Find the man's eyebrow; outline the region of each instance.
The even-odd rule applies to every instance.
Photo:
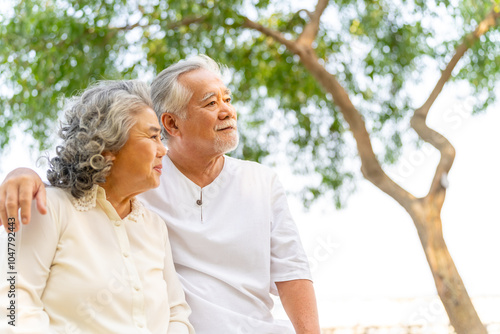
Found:
[[[213,96],[217,94],[214,92],[208,92],[208,94],[207,92],[201,100],[201,102],[203,102],[207,100]]]
[[[207,92],[200,101],[203,102],[209,99],[215,95],[217,94],[214,92]],[[229,95],[231,95],[231,90],[227,88],[226,88],[224,92],[224,94]]]

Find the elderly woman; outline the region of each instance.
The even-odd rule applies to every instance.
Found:
[[[173,265],[166,225],[157,215],[144,208],[135,196],[159,185],[162,168],[161,158],[167,153],[160,139],[161,128],[153,110],[148,86],[140,81],[103,82],[86,90],[81,96],[73,98],[66,109],[60,134],[64,142],[57,149],[57,156],[51,160],[47,176],[53,187],[47,190],[48,215],[41,215],[34,209],[32,219],[39,222],[24,226],[15,238],[18,244],[16,256],[16,330],[30,333],[195,333],[187,318],[190,312]],[[11,287],[8,281],[2,279],[0,293],[4,299]],[[4,333],[10,327],[5,318],[0,324],[0,332]]]

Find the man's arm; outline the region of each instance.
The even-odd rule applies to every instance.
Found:
[[[302,246],[297,228],[290,213],[284,189],[275,174],[272,183],[271,205],[273,214],[272,218],[271,241],[271,279],[274,281],[284,308],[297,334],[319,334],[320,330],[315,296],[309,268],[308,259]],[[271,286],[271,293],[275,292]]]
[[[276,284],[282,304],[288,316],[294,327],[297,334],[320,334],[320,329],[315,295],[313,285],[310,280],[302,279],[288,281],[276,282]]]
[[[31,218],[31,205],[32,199],[36,199],[36,207],[41,214],[46,214],[46,196],[45,187],[41,179],[36,172],[28,168],[19,168],[10,172],[0,186],[0,222],[4,227],[8,231],[8,218],[12,217],[16,219],[16,224],[15,231],[19,230],[18,212],[21,208],[21,219],[23,224],[27,224]]]

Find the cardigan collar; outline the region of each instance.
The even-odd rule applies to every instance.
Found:
[[[71,197],[71,201],[77,211],[84,212],[89,211],[97,206],[98,202],[103,208],[108,216],[118,216],[111,204],[106,198],[105,189],[95,184],[85,195],[78,199],[72,196]],[[131,199],[131,212],[124,218],[138,223],[139,218],[144,214],[144,206],[135,197]]]

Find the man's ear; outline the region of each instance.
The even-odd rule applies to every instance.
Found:
[[[162,114],[161,119],[162,124],[170,136],[178,136],[180,135],[180,131],[178,127],[178,124],[179,120],[177,116],[167,112]]]

